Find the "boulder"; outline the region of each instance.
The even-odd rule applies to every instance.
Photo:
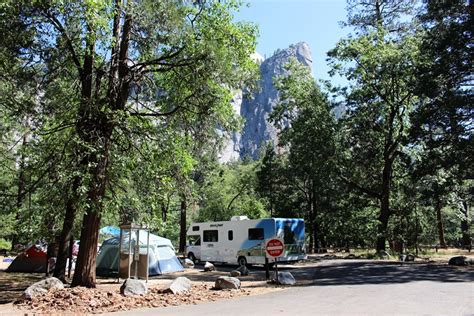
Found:
[[[219,290],[232,289],[240,289],[241,284],[239,279],[233,277],[221,276],[215,282],[215,289]]]
[[[379,251],[376,255],[378,258],[383,259],[389,259],[390,257],[390,255],[388,254],[389,253],[383,250]]]
[[[125,281],[120,288],[120,293],[125,296],[142,295],[148,294],[147,293],[147,285],[144,281],[136,279],[130,279],[130,278],[125,280]]]
[[[295,285],[296,283],[296,281],[292,274],[290,272],[280,271],[278,273],[278,282],[275,278],[275,273],[273,274],[273,278],[275,282],[281,285]]]
[[[193,261],[187,258],[184,261],[184,267],[187,268],[194,268],[194,266],[195,266]]]
[[[407,262],[411,262],[415,261],[415,256],[412,254],[403,254],[401,255],[400,255],[399,259],[401,260],[399,261]]]
[[[211,263],[210,262],[206,262],[204,266],[204,271],[208,272],[209,271],[214,271],[216,270],[215,266]]]
[[[246,266],[242,265],[243,266],[239,266],[235,271],[236,271],[240,272],[241,276],[248,276],[249,272],[248,268]]]
[[[54,277],[50,277],[50,278],[45,279],[35,283],[30,286],[24,291],[23,296],[25,299],[29,299],[29,300],[35,297],[46,293],[51,289],[63,289],[64,287],[63,283],[58,279]]]
[[[178,277],[169,284],[163,291],[164,293],[168,293],[179,294],[184,293],[190,290],[191,286],[191,282],[188,278],[184,277]]]
[[[453,265],[460,266],[470,265],[474,264],[474,260],[471,258],[464,256],[451,257],[448,263],[449,265]]]
[[[230,272],[230,276],[233,277],[237,277],[241,276],[241,272],[236,270],[234,270]]]
[[[406,261],[413,262],[415,261],[415,255],[411,254],[407,254]]]

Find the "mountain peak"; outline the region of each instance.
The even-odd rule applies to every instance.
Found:
[[[278,143],[278,131],[268,120],[270,114],[279,101],[279,93],[273,83],[275,77],[282,76],[287,73],[285,66],[291,58],[295,58],[304,65],[311,69],[312,63],[311,49],[306,42],[300,42],[289,46],[287,49],[279,49],[270,57],[266,59],[260,58],[258,53],[252,54],[252,58],[257,61],[263,60],[260,64],[260,73],[259,88],[252,93],[252,97],[242,97],[241,93],[238,98],[234,98],[233,105],[235,110],[240,112],[241,117],[246,121],[241,134],[237,132],[233,134],[220,158],[221,162],[225,162],[239,158],[242,159],[248,156],[256,160],[260,153],[260,147],[271,140],[276,147]]]

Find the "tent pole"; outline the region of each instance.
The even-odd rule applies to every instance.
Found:
[[[122,226],[120,229],[119,250],[118,248],[118,251],[119,258],[118,259],[118,277],[117,282],[120,283],[120,261],[122,246],[122,239],[123,235],[122,230]]]
[[[147,230],[147,247],[146,264],[146,282],[148,282],[149,272],[149,239],[150,233],[148,229]]]
[[[128,269],[128,276],[126,277],[130,278],[131,276],[131,266],[130,257],[131,255],[133,260],[132,252],[131,237],[132,239],[131,233],[132,231],[131,226],[128,231],[129,231],[129,250],[127,263]]]
[[[136,230],[137,242],[136,240],[135,251],[139,252],[138,253],[134,253],[134,257],[135,273],[135,279],[138,279],[138,264],[140,253],[140,247],[139,236],[140,230],[138,227]]]

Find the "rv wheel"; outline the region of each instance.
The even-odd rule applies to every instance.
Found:
[[[242,256],[243,257],[239,257],[237,261],[238,261],[238,265],[241,266],[247,266],[247,262],[246,258]]]
[[[197,261],[196,257],[195,256],[191,251],[188,255],[188,258],[194,263],[198,262]]]

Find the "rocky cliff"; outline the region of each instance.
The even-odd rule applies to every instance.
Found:
[[[260,66],[261,77],[258,86],[259,88],[247,97],[242,97],[242,94],[237,94],[233,101],[234,110],[241,115],[245,122],[241,133],[234,133],[228,142],[220,158],[222,162],[250,157],[254,159],[258,158],[261,146],[271,140],[275,146],[278,144],[277,130],[268,120],[269,115],[279,101],[279,94],[273,83],[274,78],[285,74],[284,66],[292,56],[311,69],[312,64],[311,51],[307,43],[301,42],[284,49],[276,51],[274,55],[262,61]]]

